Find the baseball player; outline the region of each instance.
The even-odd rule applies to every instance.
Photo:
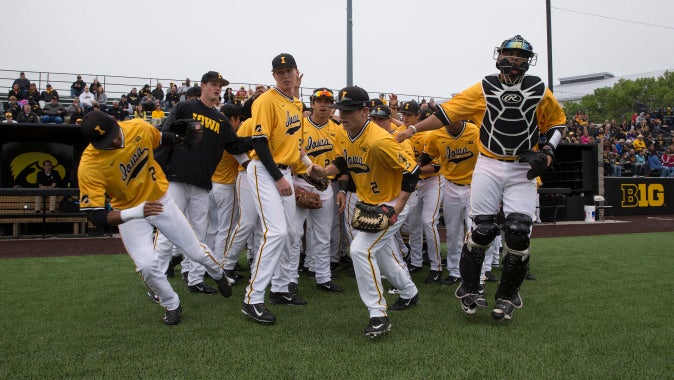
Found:
[[[177,103],[163,126],[163,131],[167,129],[175,119],[192,119],[200,121],[204,128],[203,138],[196,149],[169,148],[157,153],[157,158],[169,181],[169,192],[180,209],[186,216],[200,240],[205,243],[208,223],[209,193],[212,187],[212,177],[224,151],[236,156],[241,163],[249,159],[246,152],[252,149],[252,139],[237,136],[227,118],[214,107],[219,100],[221,91],[229,82],[215,71],[210,71],[201,76],[201,97]],[[189,292],[212,294],[216,291],[204,282],[204,267],[189,262],[188,288]],[[158,238],[156,249],[160,267],[167,268],[172,256],[173,244],[161,233]],[[183,268],[187,264],[184,259]]]
[[[212,189],[209,193],[208,224],[207,228],[206,241],[207,245],[213,248],[215,256],[220,262],[224,261],[224,252],[227,246],[238,218],[238,206],[236,202],[235,184],[238,172],[239,164],[235,157],[225,151],[212,176]],[[228,118],[230,123],[235,131],[239,128],[241,112],[241,107],[233,104],[226,104],[221,108],[221,112]]]
[[[361,201],[369,204],[393,206],[398,219],[387,228],[378,232],[360,231],[356,233],[350,246],[350,250],[359,291],[362,300],[368,308],[370,320],[365,330],[365,336],[376,337],[390,330],[391,326],[387,313],[387,304],[383,292],[381,280],[381,273],[400,291],[400,298],[388,309],[393,310],[403,310],[416,304],[419,298],[418,291],[404,267],[392,254],[395,236],[408,213],[406,203],[416,186],[419,170],[413,157],[405,152],[389,133],[368,120],[369,113],[367,92],[362,88],[352,86],[340,89],[338,101],[331,106],[339,110],[343,127],[348,134],[339,144],[343,152],[327,167],[312,165],[308,173],[326,176],[349,172],[355,185],[356,194]]]
[[[471,189],[471,209],[472,229],[462,249],[460,268],[462,282],[455,294],[461,301],[461,308],[468,314],[475,314],[479,307],[487,307],[487,303],[478,295],[480,274],[486,250],[499,232],[496,216],[502,202],[505,219],[502,226],[503,239],[503,270],[495,296],[496,304],[491,314],[495,320],[510,320],[515,308],[521,308],[523,304],[519,291],[528,269],[531,227],[533,223],[536,194],[535,177],[545,172],[552,162],[555,148],[561,139],[561,131],[565,126],[565,115],[560,105],[539,77],[525,75],[530,65],[534,65],[537,57],[530,42],[518,35],[504,41],[494,52],[498,74],[489,75],[443,104],[434,115],[400,133],[397,137],[402,139],[411,136],[416,132],[439,128],[456,120],[469,120],[480,125],[480,151],[473,174]],[[546,142],[539,150],[538,145],[540,132],[546,135]]]
[[[291,250],[297,238],[297,221],[293,182],[290,167],[300,161],[300,141],[302,133],[302,102],[295,96],[299,95],[300,76],[294,57],[283,52],[272,59],[272,73],[276,82],[276,86],[262,94],[252,103],[253,145],[255,152],[251,152],[251,160],[247,167],[247,175],[254,194],[256,208],[263,230],[263,238],[251,269],[251,278],[245,292],[242,308],[243,313],[259,323],[274,324],[277,318],[264,306],[264,297],[267,286],[271,283],[270,302],[276,304],[303,305],[307,302],[290,294],[288,287],[293,272],[297,271],[297,267],[292,268],[290,260]]]
[[[460,281],[459,262],[465,233],[470,227],[470,219],[468,215],[470,204],[470,186],[474,168],[478,155],[479,128],[474,123],[463,121],[449,123],[443,128],[427,132],[424,152],[420,158],[421,171],[426,172],[438,170],[444,180],[443,191],[443,214],[446,228],[447,262],[448,277],[441,282],[444,284],[452,284]],[[431,165],[432,159],[438,159],[439,166]]]
[[[440,207],[444,182],[438,174],[438,170],[432,170],[420,173],[418,186],[413,197],[417,198],[415,207],[411,209],[408,217],[410,253],[410,272],[415,272],[421,270],[423,262],[422,250],[424,237],[426,241],[430,270],[429,276],[425,279],[425,283],[440,283],[442,268],[439,234],[437,228]],[[400,108],[403,120],[405,126],[414,125],[419,121],[420,107],[416,101],[412,100],[403,103]],[[414,157],[418,161],[423,152],[426,139],[426,133],[420,133],[408,139],[414,150]]]
[[[293,179],[295,185],[304,191],[319,193],[322,203],[322,208],[312,209],[297,208],[297,216],[298,236],[302,235],[303,223],[307,222],[305,254],[307,258],[304,263],[310,262],[309,270],[315,273],[316,285],[318,289],[338,293],[343,292],[343,288],[331,281],[330,252],[330,238],[332,226],[328,221],[332,222],[335,202],[332,185],[321,191],[305,180],[302,174],[306,174],[306,168],[300,164]],[[304,125],[302,133],[302,146],[307,155],[312,162],[321,165],[326,165],[333,161],[336,155],[341,150],[337,144],[337,137],[344,134],[343,129],[330,119],[330,105],[334,103],[333,91],[325,87],[314,90],[310,98],[312,110],[310,116],[304,118]],[[301,240],[297,238],[292,252],[298,259],[301,247]],[[295,284],[299,280],[296,270],[293,274]]]
[[[91,144],[86,147],[82,155],[78,170],[80,193],[80,207],[93,225],[119,225],[119,231],[125,247],[135,264],[138,272],[150,291],[158,296],[159,303],[166,309],[163,321],[167,326],[180,323],[181,313],[180,301],[164,273],[154,260],[153,229],[157,228],[192,260],[203,265],[216,282],[221,293],[226,297],[231,296],[231,288],[211,250],[201,243],[167,191],[169,184],[162,170],[155,160],[153,150],[160,145],[172,145],[181,140],[175,134],[159,131],[147,122],[137,119],[119,122],[107,114],[99,111],[92,111],[83,118],[81,129]],[[106,210],[106,196],[110,197],[111,211]]]

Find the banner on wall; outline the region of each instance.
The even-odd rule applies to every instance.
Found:
[[[604,179],[604,195],[608,204],[612,205],[616,215],[664,214],[674,214],[674,178],[646,177],[640,178],[608,177]]]

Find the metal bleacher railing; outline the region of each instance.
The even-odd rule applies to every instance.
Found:
[[[49,83],[59,94],[62,103],[67,104],[71,103],[70,92],[70,86],[76,79],[77,75],[82,75],[83,80],[90,86],[94,78],[98,78],[99,82],[104,86],[110,105],[113,100],[118,100],[121,96],[129,93],[134,86],[139,90],[146,84],[150,85],[151,90],[155,88],[157,83],[162,83],[165,93],[170,90],[170,83],[174,83],[180,87],[186,78],[161,78],[125,76],[85,73],[68,73],[6,69],[0,69],[0,101],[6,102],[8,93],[15,79],[19,77],[20,72],[24,72],[29,80],[37,85],[38,91],[42,92]],[[380,93],[396,93],[400,101],[415,99],[419,102],[433,98],[438,104],[449,98],[425,95],[403,94],[390,91],[370,91],[370,97],[378,97]],[[229,87],[235,92],[242,86],[247,90],[254,90],[258,83],[243,83],[230,83]],[[309,103],[309,97],[314,89],[307,87],[300,88],[301,100],[307,104]],[[192,84],[199,83],[200,76],[190,76]],[[260,83],[267,86],[271,83]]]

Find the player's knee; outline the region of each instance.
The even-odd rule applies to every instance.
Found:
[[[521,256],[528,255],[528,251],[530,244],[530,230],[533,222],[530,216],[519,213],[512,213],[507,216],[503,224],[504,236],[506,245],[505,249],[514,254]]]
[[[496,223],[496,215],[479,215],[474,217],[473,221],[475,226],[473,230],[472,230],[468,239],[468,244],[469,248],[473,248],[475,246],[479,246],[486,249],[497,235],[499,231],[499,227]]]

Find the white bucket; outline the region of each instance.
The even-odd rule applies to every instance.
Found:
[[[595,222],[595,217],[596,207],[592,205],[586,205],[584,206],[585,218],[585,222]]]

